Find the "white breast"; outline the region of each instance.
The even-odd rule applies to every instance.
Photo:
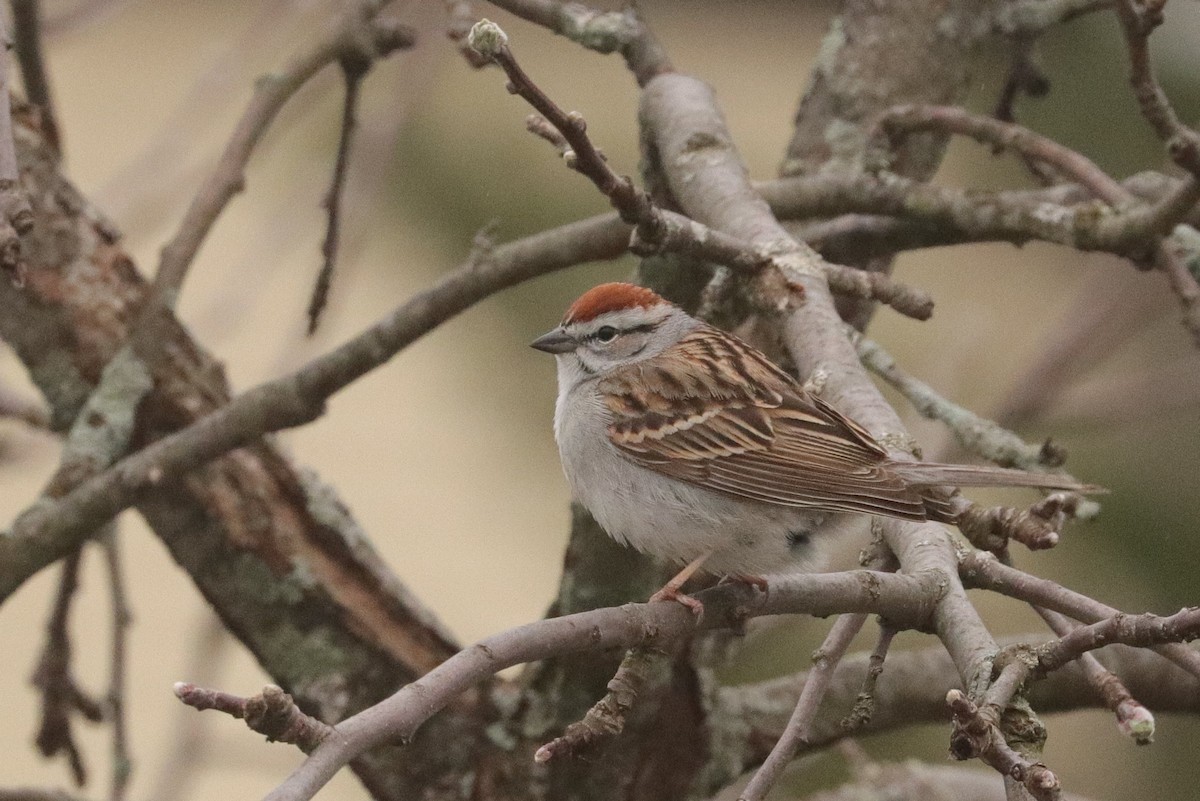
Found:
[[[705,569],[718,574],[768,575],[813,569],[815,560],[812,547],[793,547],[789,532],[811,532],[826,515],[822,513],[763,504],[733,498],[673,479],[628,461],[608,439],[609,414],[591,380],[566,385],[575,389],[560,396],[556,405],[555,432],[563,467],[575,499],[584,505],[611,537],[655,557],[677,563],[685,563],[711,550]],[[560,356],[560,387],[564,385],[563,364]]]

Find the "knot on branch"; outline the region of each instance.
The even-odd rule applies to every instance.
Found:
[[[980,712],[978,706],[968,698],[962,690],[952,689],[947,693],[946,702],[950,709],[954,724],[950,741],[950,756],[955,760],[964,761],[978,756],[987,749],[991,731],[991,725]]]
[[[26,197],[15,180],[0,180],[0,268],[9,274],[16,284],[22,283],[20,258],[21,254],[20,237],[30,231],[34,224],[34,215]]]
[[[564,3],[558,12],[558,32],[588,49],[605,55],[622,50],[642,33],[642,26],[632,10],[602,12],[577,3]]]
[[[1073,519],[1079,511],[1080,495],[1068,492],[1055,492],[1025,510],[1012,507],[993,507],[987,508],[971,505],[960,513],[956,523],[959,529],[972,545],[980,549],[998,553],[1003,551],[1012,539],[1032,550],[1048,549],[1057,545],[1063,528],[1068,520]]]
[[[1055,773],[1041,762],[1030,762],[1015,751],[1000,732],[993,707],[981,709],[960,690],[954,689],[948,692],[946,700],[953,716],[954,726],[951,738],[950,754],[956,761],[978,757],[1001,773],[1020,783],[1039,801],[1058,801],[1061,797],[1061,785]],[[1006,729],[1010,723],[1005,720]]]

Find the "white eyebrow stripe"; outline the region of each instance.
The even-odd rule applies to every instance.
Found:
[[[605,326],[611,326],[620,330],[626,330],[635,328],[645,325],[657,325],[664,321],[670,314],[670,309],[665,307],[660,309],[652,307],[648,308],[626,309],[614,312],[608,312],[585,322],[568,324],[566,329],[573,329],[578,335],[587,336]]]

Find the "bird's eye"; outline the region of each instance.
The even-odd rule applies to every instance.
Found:
[[[594,334],[596,340],[606,344],[611,342],[618,336],[618,330],[611,326],[602,326]]]

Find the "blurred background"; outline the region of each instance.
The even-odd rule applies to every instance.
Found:
[[[326,192],[338,135],[342,80],[330,68],[291,101],[250,163],[247,191],[231,204],[200,254],[184,294],[180,315],[198,340],[218,355],[237,391],[289,371],[354,334],[464,260],[476,231],[491,224],[499,241],[606,210],[605,199],[524,129],[525,104],[505,92],[499,71],[472,71],[442,34],[443,4],[412,2],[398,8],[422,36],[419,46],[379,64],[366,80],[348,190],[340,264],[325,321],[313,340],[303,335],[306,302],[319,264]],[[913,252],[899,258],[898,276],[935,293],[935,318],[922,324],[882,310],[870,330],[907,370],[982,414],[999,408],[1034,357],[1088,309],[1112,307],[1112,323],[1093,345],[1099,354],[1024,434],[1032,440],[1051,435],[1070,450],[1072,473],[1111,488],[1099,520],[1072,528],[1055,551],[1017,555],[1018,565],[1131,611],[1169,612],[1198,601],[1196,522],[1200,517],[1200,363],[1162,279],[1110,257],[1045,246],[988,245]],[[334,398],[324,419],[283,437],[297,459],[333,485],[398,573],[465,643],[541,616],[554,592],[568,527],[568,499],[550,429],[555,390],[552,360],[526,347],[583,288],[631,275],[632,260],[571,270],[509,290],[460,316]],[[336,6],[322,0],[229,1],[53,0],[44,3],[49,64],[70,177],[116,222],[141,269],[148,273],[261,76],[310,42]],[[251,695],[267,679],[236,643],[220,635],[190,582],[133,514],[120,519],[133,609],[129,714],[135,769],[132,798],[259,797],[300,758],[292,747],[268,745],[228,718],[183,710],[171,694],[172,681],[192,680]],[[756,179],[773,177],[833,3],[643,2],[639,5],[678,65],[713,84],[738,144]],[[1085,152],[1117,177],[1163,165],[1162,149],[1140,117],[1128,90],[1126,58],[1115,19],[1102,13],[1073,22],[1047,37],[1042,51],[1053,89],[1047,98],[1018,105],[1020,120]],[[1160,715],[1157,742],[1140,750],[1119,735],[1107,712],[1052,717],[1046,757],[1069,789],[1097,798],[1192,799],[1200,776],[1197,721]],[[562,106],[584,113],[592,136],[620,172],[637,174],[636,89],[619,58],[597,55],[480,3],[477,11],[501,22],[525,68]],[[47,569],[0,609],[0,786],[70,786],[69,771],[34,754],[39,698],[29,685],[59,571]],[[1162,80],[1185,121],[1198,123],[1200,4],[1173,3],[1152,45]],[[0,518],[10,519],[35,496],[57,463],[57,443],[47,435],[0,421]],[[88,553],[73,624],[78,677],[99,693],[107,680],[108,604],[98,554]],[[827,625],[796,619],[751,637],[727,679],[746,682],[802,667]],[[1020,163],[956,141],[938,182],[989,188],[1030,185]],[[946,728],[929,727],[864,743],[878,757],[945,760]],[[109,770],[107,730],[85,727],[81,743],[93,777],[83,796],[102,797]],[[988,600],[982,607],[996,634],[1041,631],[1041,623],[1019,604]],[[974,109],[992,108],[1006,65],[996,53],[993,73],[971,89]],[[794,785],[807,789],[841,771],[838,756],[825,756]],[[927,448],[944,443],[944,433],[896,402]],[[2,350],[4,382],[34,394],[14,355]],[[344,774],[322,798],[366,798],[354,780]],[[861,543],[849,543],[831,566],[849,566]],[[928,638],[906,633],[896,647],[927,646]]]

